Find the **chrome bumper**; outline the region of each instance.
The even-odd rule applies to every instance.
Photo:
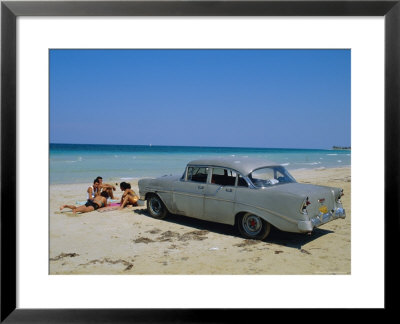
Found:
[[[346,216],[345,210],[342,208],[338,208],[333,212],[329,212],[324,214],[320,213],[319,215],[313,217],[308,221],[299,221],[298,224],[298,228],[300,232],[310,232],[316,227],[318,227],[333,220],[340,218],[344,219]]]

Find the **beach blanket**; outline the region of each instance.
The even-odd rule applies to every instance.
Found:
[[[111,203],[107,205],[111,207],[114,206],[120,206],[120,203]]]

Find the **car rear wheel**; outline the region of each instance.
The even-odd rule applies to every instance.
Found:
[[[154,218],[158,219],[162,219],[166,217],[168,213],[167,209],[164,204],[158,196],[153,194],[147,200],[147,209],[150,215]]]
[[[238,227],[240,232],[243,237],[250,239],[262,240],[266,238],[270,232],[271,226],[270,224],[262,219],[258,216],[254,214],[250,213],[246,213],[239,216],[238,221]]]

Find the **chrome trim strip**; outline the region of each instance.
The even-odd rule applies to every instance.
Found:
[[[219,201],[234,203],[236,202],[233,200],[228,200],[219,198],[215,198],[210,196],[205,196],[206,199],[214,200]]]
[[[204,194],[200,195],[192,194],[177,192],[169,191],[170,192],[180,195],[184,196],[195,197],[195,198],[204,197]]]

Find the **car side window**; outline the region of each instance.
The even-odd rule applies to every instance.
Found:
[[[234,170],[232,170],[224,168],[213,168],[212,170],[211,183],[213,184],[225,186],[235,186],[235,185],[237,174]]]
[[[187,180],[189,181],[200,182],[204,183],[207,181],[208,169],[209,168],[201,167],[188,167]]]
[[[238,181],[237,186],[240,187],[248,187],[248,185],[245,179],[239,174],[238,177]]]

